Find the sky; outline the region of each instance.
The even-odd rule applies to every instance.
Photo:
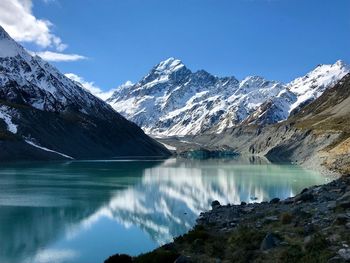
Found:
[[[112,89],[128,81],[137,82],[156,64],[170,57],[178,58],[190,69],[194,71],[202,69],[219,76],[234,76],[240,80],[249,75],[259,75],[271,80],[287,82],[310,71],[319,64],[329,64],[341,59],[350,64],[350,0],[178,0],[0,0],[0,23],[12,36],[29,50],[37,53],[54,64],[62,72],[98,90],[105,91]]]

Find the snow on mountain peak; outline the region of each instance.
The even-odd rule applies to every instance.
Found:
[[[11,38],[8,33],[4,30],[4,29],[0,24],[0,40],[4,39],[8,38],[6,39],[11,39]]]
[[[133,86],[135,84],[131,81],[129,80],[119,86],[118,88],[129,88]]]
[[[350,70],[350,66],[342,60],[337,60],[335,64],[333,64],[333,68],[335,66],[341,68],[347,68],[345,69]]]
[[[31,56],[23,47],[10,37],[4,29],[0,26],[0,94],[3,99],[13,102],[29,105],[37,109],[46,111],[61,112],[65,110],[73,105],[84,113],[99,116],[99,109],[105,109],[109,107],[108,105],[88,92],[85,91],[82,87],[59,72],[56,68],[37,56]]]
[[[287,89],[288,89],[292,92],[298,96],[297,100],[290,106],[289,113],[307,101],[313,100],[317,98],[329,87],[333,86],[341,79],[350,72],[350,67],[340,60],[339,59],[336,63],[332,64],[325,64],[319,65],[313,70],[302,77],[300,77],[291,82],[287,85]]]
[[[171,74],[171,73],[176,71],[184,67],[184,65],[181,61],[181,60],[171,57],[166,60],[159,63],[159,64],[153,69],[159,73],[167,74]]]
[[[148,133],[159,136],[163,136],[197,134],[209,130],[213,132],[220,132],[227,128],[244,123],[270,124],[286,119],[292,111],[296,110],[306,103],[315,99],[349,72],[349,67],[342,61],[338,61],[332,65],[320,65],[303,77],[298,78],[287,85],[277,81],[271,81],[259,76],[249,76],[240,81],[232,77],[217,77],[203,70],[193,72],[186,68],[179,59],[170,58],[156,65],[147,76],[133,86],[117,89],[111,98],[107,100],[117,111],[140,126]]]
[[[26,58],[27,60],[29,55],[28,55],[24,48],[22,47],[14,41],[6,31],[0,26],[0,58],[13,57],[20,55]]]
[[[267,81],[263,77],[257,76],[248,76],[241,81],[240,80],[240,85],[239,83],[240,88],[248,86],[251,86],[253,83],[255,88],[256,87]]]

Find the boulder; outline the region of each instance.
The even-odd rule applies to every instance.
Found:
[[[268,216],[264,218],[263,221],[264,224],[268,224],[274,222],[279,221],[279,220],[277,216]]]
[[[340,197],[336,200],[338,201],[350,201],[350,192],[347,192],[345,193]]]
[[[337,203],[337,207],[343,208],[346,209],[350,208],[350,200],[346,200],[342,201],[338,201]]]
[[[341,248],[343,249],[339,249],[338,253],[340,257],[341,256],[344,260],[348,260],[346,261],[350,260],[350,248]]]
[[[216,200],[215,200],[213,201],[212,201],[211,205],[212,209],[213,209],[217,208],[221,206],[220,202]]]
[[[304,188],[301,192],[301,194],[303,194],[307,192],[308,190],[308,188]]]
[[[295,202],[301,201],[303,202],[312,201],[314,200],[314,196],[313,194],[308,192],[305,192],[301,194],[295,198]]]
[[[268,233],[263,240],[260,247],[261,250],[268,250],[275,247],[279,245],[281,241],[280,240],[276,235],[272,233]]]
[[[190,258],[191,257],[189,257],[182,255],[180,256],[176,259],[174,263],[188,263],[192,262]]]
[[[274,198],[270,200],[271,205],[272,204],[276,204],[280,202],[280,199],[278,198]]]
[[[116,254],[112,256],[111,256],[103,262],[106,263],[132,263],[132,259],[131,256],[124,254]]]
[[[334,221],[334,224],[339,225],[344,225],[349,221],[349,217],[347,215],[343,214],[339,214]]]

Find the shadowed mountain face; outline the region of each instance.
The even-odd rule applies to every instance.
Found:
[[[109,255],[116,252],[136,254],[150,250],[161,244],[171,241],[173,237],[183,234],[193,226],[200,212],[208,210],[213,200],[219,200],[222,204],[246,202],[258,202],[276,197],[287,198],[307,186],[324,182],[325,178],[317,174],[292,166],[274,165],[263,159],[240,158],[234,159],[217,159],[205,160],[169,159],[165,161],[136,161],[132,163],[125,161],[33,163],[13,164],[0,168],[0,240],[6,240],[0,244],[0,262],[12,263],[19,262],[55,262],[54,257],[58,255],[62,258],[60,262],[100,262]],[[65,255],[77,258],[62,259]]]
[[[169,58],[155,66],[146,76],[137,83],[123,85],[117,89],[111,97],[106,101],[125,117],[137,124],[150,134],[163,136],[182,135],[197,135],[204,132],[219,133],[228,128],[236,127],[240,125],[264,125],[276,123],[287,119],[291,114],[295,114],[302,107],[319,97],[327,88],[331,87],[345,75],[350,72],[350,68],[343,61],[338,61],[332,65],[320,65],[306,75],[286,84],[276,81],[270,81],[258,76],[249,76],[240,81],[233,77],[217,77],[203,70],[192,72],[179,60],[174,58]]]
[[[84,89],[80,84],[69,79],[52,66],[38,57],[33,57],[17,43],[0,27],[0,148],[0,160],[37,159],[53,159],[110,158],[124,156],[168,156],[169,152],[164,147],[147,136],[134,124],[128,121],[116,112],[107,104]]]

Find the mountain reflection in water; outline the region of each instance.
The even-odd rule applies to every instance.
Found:
[[[33,163],[7,165],[0,169],[0,262],[100,262],[108,256],[117,252],[136,254],[143,252],[170,241],[174,237],[184,233],[193,226],[200,212],[210,209],[210,205],[213,200],[218,200],[223,204],[237,204],[242,201],[251,202],[259,202],[276,197],[285,198],[295,194],[307,186],[324,183],[327,179],[316,173],[304,170],[296,166],[271,164],[264,159],[239,157],[232,159],[217,159],[201,160],[171,159],[164,161],[97,161],[93,162]]]

